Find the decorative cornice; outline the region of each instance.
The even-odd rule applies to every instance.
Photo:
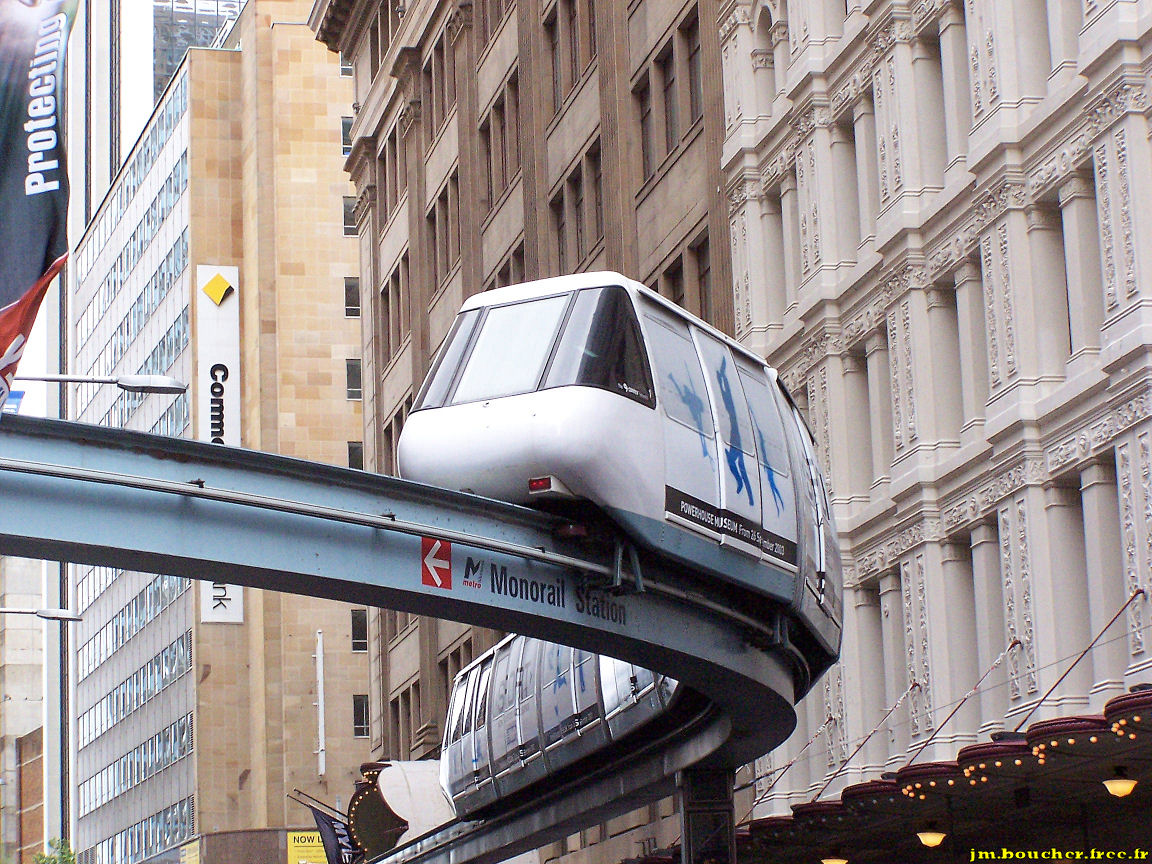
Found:
[[[814,331],[804,343],[795,357],[805,374],[826,358],[833,355],[839,355],[843,350],[840,333],[835,329],[825,325]]]
[[[905,262],[881,275],[871,303],[853,316],[843,328],[843,343],[848,347],[865,338],[885,322],[889,306],[908,291],[926,288],[930,283],[924,268],[919,263]]]
[[[942,510],[942,522],[945,531],[949,533],[960,527],[981,521],[1002,501],[1026,486],[1040,484],[1047,478],[1043,459],[1030,457],[1000,471],[997,475],[981,484],[973,491],[961,495],[952,503],[946,503]]]
[[[1049,474],[1056,474],[1071,466],[1094,458],[1112,446],[1116,437],[1128,429],[1152,415],[1149,393],[1143,392],[1116,406],[1108,408],[1087,421],[1080,429],[1063,437],[1045,450],[1045,460]]]
[[[763,189],[760,179],[754,175],[740,175],[730,184],[726,192],[729,204],[729,211],[732,215],[750,200],[754,200],[763,196]]]
[[[984,229],[1010,210],[1024,208],[1027,198],[1025,185],[1017,178],[1002,179],[999,185],[977,197],[972,209],[972,215],[960,230],[938,245],[928,256],[926,270],[932,278],[950,269],[959,261],[967,257],[977,245]]]
[[[1079,170],[1091,159],[1091,148],[1094,140],[1124,114],[1147,111],[1150,101],[1142,81],[1134,78],[1124,78],[1098,93],[1087,101],[1083,114],[1084,118],[1061,147],[1028,175],[1028,193],[1036,198],[1062,178]]]
[[[421,101],[418,99],[410,99],[404,108],[400,112],[397,122],[397,126],[401,135],[406,137],[414,124],[419,121],[421,114]]]
[[[870,55],[866,55],[851,75],[841,87],[832,93],[830,101],[830,107],[833,114],[837,116],[844,110],[855,103],[863,93],[867,92],[871,87],[874,66]]]
[[[749,8],[738,4],[720,25],[720,43],[727,42],[738,26],[750,26],[750,15]]]
[[[446,26],[446,30],[450,44],[455,44],[461,34],[472,27],[473,19],[473,5],[472,0],[457,0],[457,8],[451,13]]]
[[[832,112],[828,104],[813,104],[802,111],[796,113],[790,123],[792,129],[799,137],[806,137],[818,128],[826,128],[832,125]]]
[[[874,61],[879,61],[894,45],[909,43],[915,38],[915,29],[912,21],[904,18],[897,19],[893,18],[872,33],[869,42]]]
[[[857,579],[862,581],[897,566],[901,557],[911,550],[926,543],[937,542],[943,538],[942,525],[940,518],[927,517],[899,530],[888,533],[871,545],[855,551],[855,558],[858,570]]]
[[[376,200],[376,184],[367,184],[360,191],[355,202],[353,213],[355,222],[359,227],[371,212]]]

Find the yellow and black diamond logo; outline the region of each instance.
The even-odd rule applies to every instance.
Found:
[[[204,293],[218,306],[222,303],[225,297],[235,289],[221,274],[217,273],[203,287]]]

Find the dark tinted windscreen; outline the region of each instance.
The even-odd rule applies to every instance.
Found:
[[[650,407],[654,405],[651,377],[642,345],[638,323],[627,292],[619,285],[603,288],[582,290],[578,294],[544,386],[551,387],[575,384],[595,387],[621,394]]]
[[[433,371],[426,381],[422,391],[417,398],[414,409],[441,407],[445,402],[480,314],[480,310],[474,309],[458,315],[435,363]]]

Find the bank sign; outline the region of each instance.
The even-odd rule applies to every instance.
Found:
[[[198,265],[196,269],[196,289],[193,293],[194,300],[196,359],[195,383],[196,413],[196,435],[198,439],[230,446],[241,446],[241,433],[239,300],[238,296],[239,272],[236,266]],[[201,623],[243,623],[243,588],[239,586],[216,582],[199,581]]]

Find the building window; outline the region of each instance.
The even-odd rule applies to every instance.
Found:
[[[346,236],[357,236],[357,229],[355,217],[355,210],[356,198],[352,196],[343,196],[343,234]]]
[[[595,58],[597,53],[596,29],[595,6],[595,0],[585,0],[585,4],[587,32],[588,55],[590,60]]]
[[[551,204],[552,215],[557,248],[557,272],[562,275],[568,272],[567,238],[564,197],[561,193],[554,198]]]
[[[362,398],[362,380],[361,359],[348,359],[346,362],[346,391],[347,399],[352,400],[358,400]]]
[[[563,66],[559,33],[556,17],[554,14],[551,19],[545,23],[545,32],[550,54],[552,79],[552,104],[553,114],[558,114],[563,103],[564,92],[562,76]]]
[[[655,169],[655,154],[654,149],[651,93],[648,77],[645,76],[635,92],[635,97],[639,113],[640,129],[640,140],[642,155],[642,167],[644,180],[651,177]]]
[[[341,131],[342,155],[346,156],[350,154],[352,147],[352,143],[351,130],[354,118],[346,116],[341,117]]]
[[[364,470],[364,446],[362,441],[351,441],[347,442],[348,456],[348,467],[353,469]]]
[[[479,44],[483,45],[487,43],[495,33],[503,19],[506,3],[502,0],[479,0],[475,5],[476,10],[474,14],[479,37]]]
[[[684,37],[687,50],[687,66],[689,90],[690,122],[694,123],[703,115],[703,89],[701,44],[699,20],[694,16],[684,28]]]
[[[665,133],[665,151],[669,153],[675,149],[679,141],[679,117],[677,97],[675,60],[671,45],[669,45],[664,55],[657,60],[663,90]]]
[[[340,75],[344,77],[352,77],[354,72],[353,65],[342,51],[339,56],[340,62]]]
[[[361,608],[351,609],[351,651],[356,652],[368,652],[368,632],[367,609]]]
[[[489,210],[507,188],[518,171],[520,162],[519,107],[518,80],[514,72],[479,127],[482,155],[485,164],[488,195],[487,206]]]
[[[691,248],[696,265],[700,309],[699,314],[710,323],[715,323],[716,313],[714,291],[712,282],[709,241],[706,235]]]
[[[370,729],[369,698],[368,694],[354,694],[352,698],[353,700],[353,736],[357,738],[368,738]]]
[[[572,209],[572,220],[576,250],[576,261],[581,261],[587,252],[585,227],[583,174],[578,166],[567,181],[567,190]]]
[[[577,10],[575,0],[559,0],[560,4],[564,9],[566,17],[566,25],[565,50],[568,60],[569,92],[573,89],[580,77],[579,60],[579,48]]]
[[[587,158],[590,179],[592,184],[594,228],[596,239],[604,237],[604,221],[601,155],[599,141],[598,140],[590,150]]]
[[[344,282],[345,306],[345,316],[349,318],[359,318],[361,314],[360,291],[359,277],[345,277]]]

